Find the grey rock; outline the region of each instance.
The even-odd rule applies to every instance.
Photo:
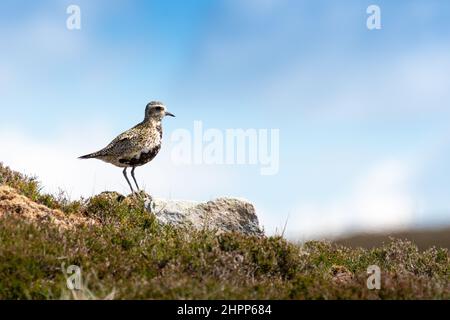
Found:
[[[144,204],[145,209],[150,213],[154,214],[158,221],[163,224],[169,224],[178,227],[194,228],[199,230],[206,229],[214,230],[218,233],[229,232],[238,232],[247,235],[258,236],[262,236],[263,232],[259,225],[258,218],[256,214],[254,206],[246,200],[234,198],[219,198],[211,201],[203,202],[180,200],[171,200],[155,198],[142,191],[138,194],[133,194],[126,197],[116,192],[104,192],[95,197],[101,197],[114,202],[124,202],[131,206],[141,205]]]
[[[247,235],[264,235],[259,225],[258,219],[253,205],[245,200],[233,198],[219,198],[214,200],[206,202],[201,202],[177,200],[153,199],[147,207],[147,210],[155,214],[156,218],[162,223],[171,225],[193,227],[199,229],[210,229],[215,230],[219,233],[228,232],[238,232]]]

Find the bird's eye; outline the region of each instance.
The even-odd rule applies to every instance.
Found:
[[[157,111],[161,111],[162,109],[162,107],[158,106],[159,107],[155,107],[156,112]]]

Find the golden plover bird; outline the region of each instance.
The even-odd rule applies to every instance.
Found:
[[[124,168],[123,174],[133,194],[134,190],[127,176],[127,168],[132,167],[131,174],[138,191],[140,190],[134,174],[135,168],[143,165],[151,161],[157,154],[161,148],[162,136],[163,132],[161,122],[165,116],[169,116],[176,117],[171,113],[166,111],[166,106],[162,103],[157,101],[153,101],[147,104],[145,111],[145,117],[143,121],[132,128],[124,132],[115,138],[111,143],[101,150],[96,152],[79,157],[81,159],[86,159],[95,158],[114,165],[120,167]]]

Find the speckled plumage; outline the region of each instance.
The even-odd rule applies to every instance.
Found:
[[[161,146],[162,138],[162,131],[161,124],[151,120],[149,121],[145,121],[122,133],[103,149],[90,155],[90,158],[96,158],[114,165],[120,167],[141,166],[152,160],[159,150]],[[143,154],[148,153],[149,152],[154,154],[152,158],[147,157],[141,160]],[[130,163],[134,160],[133,164]]]
[[[120,167],[124,168],[124,175],[133,192],[134,191],[126,175],[126,168],[132,167],[132,176],[135,181],[137,187],[139,188],[134,177],[134,171],[135,167],[144,165],[152,160],[158,153],[161,147],[163,133],[161,121],[165,116],[175,116],[167,111],[163,103],[156,101],[152,101],[146,107],[144,120],[132,128],[124,132],[118,136],[104,148],[96,152],[80,157],[80,159],[86,159],[95,158],[114,165]]]

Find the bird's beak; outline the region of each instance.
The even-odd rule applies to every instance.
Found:
[[[171,113],[166,111],[165,114],[165,116],[168,116],[175,117],[175,115]]]

